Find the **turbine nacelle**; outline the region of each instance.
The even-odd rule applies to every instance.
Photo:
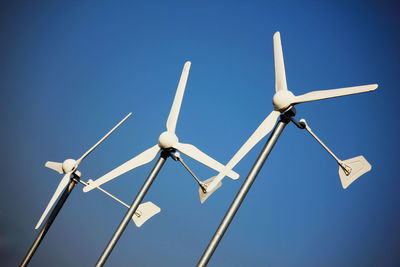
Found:
[[[172,148],[177,144],[179,140],[177,136],[173,133],[166,131],[159,136],[158,143],[159,147],[163,149]]]
[[[294,94],[291,91],[281,90],[275,93],[273,97],[273,105],[275,110],[279,111],[283,111],[293,104],[295,98]]]

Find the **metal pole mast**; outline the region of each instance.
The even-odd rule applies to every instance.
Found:
[[[23,267],[27,266],[37,249],[43,239],[50,228],[53,222],[66,201],[75,186],[80,178],[74,174],[66,188],[61,196],[58,201],[56,205],[53,209],[46,222],[38,234],[36,238],[31,247],[27,253],[20,266]]]
[[[207,265],[214,252],[234,217],[239,208],[246,196],[257,176],[267,158],[285,127],[290,121],[290,117],[295,116],[295,110],[291,109],[281,116],[281,118],[273,132],[270,136],[259,156],[253,166],[228,210],[225,215],[209,244],[198,263],[197,267],[203,267]]]
[[[116,244],[126,228],[130,220],[136,211],[156,177],[163,166],[170,152],[168,151],[162,151],[161,155],[152,170],[149,175],[130,207],[114,234],[110,240],[107,246],[98,260],[95,267],[103,266],[111,253]]]

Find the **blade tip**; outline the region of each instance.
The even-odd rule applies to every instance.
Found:
[[[232,172],[230,176],[227,176],[234,180],[236,180],[240,178],[240,175],[233,170],[231,170]]]
[[[82,191],[83,189],[83,193],[84,191],[86,193],[90,191],[92,189],[89,188],[89,184],[88,186],[83,187]]]

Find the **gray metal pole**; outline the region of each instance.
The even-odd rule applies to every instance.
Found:
[[[136,197],[132,203],[128,211],[122,220],[101,256],[96,264],[97,267],[104,265],[106,261],[122,234],[126,228],[130,220],[136,211],[139,205],[142,201],[153,182],[160,170],[164,164],[170,152],[161,151],[161,155],[149,175]]]
[[[20,266],[23,267],[27,266],[29,262],[35,253],[35,252],[48,231],[59,212],[78,181],[79,177],[74,176],[70,181],[63,193],[59,199],[56,205],[50,214],[46,222],[38,234],[36,238],[31,247],[27,253]]]
[[[197,267],[203,267],[207,265],[215,250],[234,217],[240,206],[246,196],[258,174],[278,139],[283,130],[289,121],[281,117],[281,121],[279,121],[273,132],[270,136],[267,142],[253,166],[232,203],[229,209],[225,215],[209,244],[198,263]]]

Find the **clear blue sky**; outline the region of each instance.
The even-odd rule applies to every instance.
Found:
[[[4,1],[0,5],[0,96],[2,189],[0,195],[0,262],[2,266],[17,266],[37,234],[34,227],[59,182],[60,175],[44,167],[45,160],[62,161],[67,158],[78,158],[127,113],[133,111],[133,116],[80,166],[84,180],[95,179],[156,143],[159,134],[165,130],[165,124],[184,62],[190,59],[192,66],[177,127],[177,133],[181,141],[193,144],[225,164],[272,109],[271,101],[274,90],[272,34],[281,31],[288,86],[296,94],[319,90],[376,83],[381,86],[373,93],[299,105],[297,119],[306,118],[313,130],[342,160],[363,154],[373,166],[372,170],[345,190],[341,188],[336,163],[306,132],[288,125],[208,266],[398,266],[400,241],[398,153],[399,148],[398,127],[399,70],[400,64],[399,5],[394,1],[205,1],[134,2],[130,1],[28,2]],[[225,178],[223,187],[202,205],[198,201],[197,185],[179,163],[168,160],[145,199],[159,205],[163,211],[139,229],[131,223],[109,258],[109,266],[195,266],[262,147],[264,140],[234,169],[242,176],[237,182]],[[97,192],[84,193],[78,185],[32,260],[31,266],[93,266],[125,213],[125,209]],[[126,174],[103,187],[130,203],[152,167],[153,162]],[[203,180],[215,175],[213,171],[185,157],[186,161]]]

